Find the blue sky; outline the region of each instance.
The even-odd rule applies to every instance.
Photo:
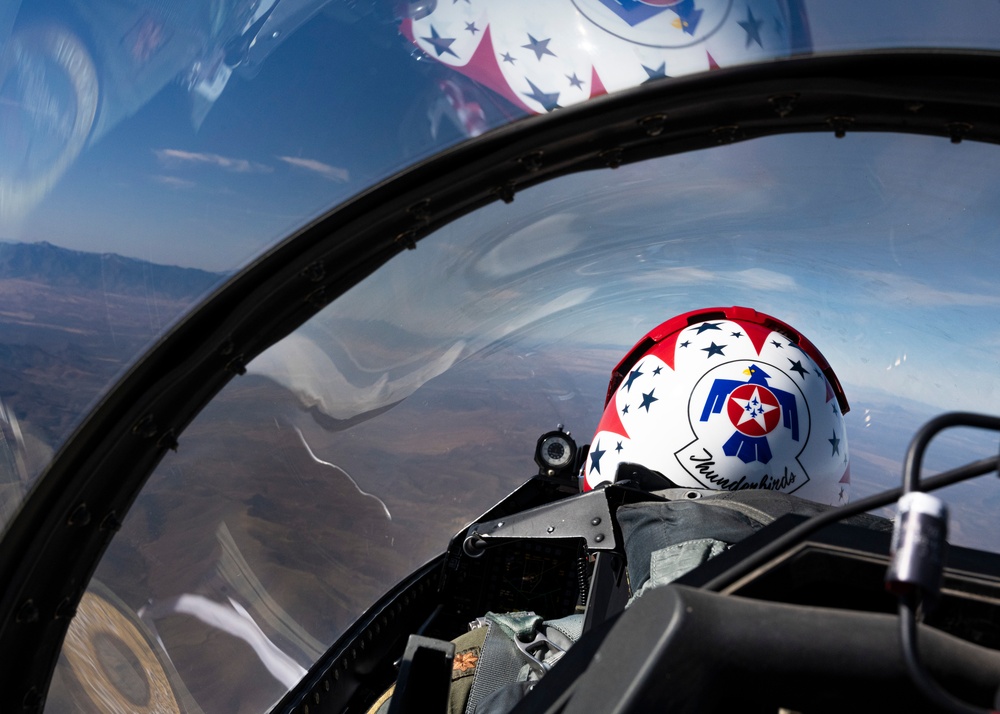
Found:
[[[272,56],[259,76],[249,82],[235,75],[199,130],[192,128],[188,96],[178,84],[170,85],[85,152],[43,203],[19,224],[2,226],[5,238],[29,241],[46,240],[71,248],[118,253],[163,262],[218,270],[232,268],[250,258],[270,242],[404,164],[398,150],[399,115],[420,93],[419,68],[410,58],[401,38],[384,48],[372,46],[365,32],[341,32],[336,24],[323,19],[304,28]]]
[[[21,220],[0,222],[0,238],[31,241],[47,240],[67,247],[128,255],[163,262],[223,271],[244,263],[268,244],[379,179],[405,166],[429,145],[425,102],[440,96],[436,84],[448,71],[419,61],[391,23],[342,24],[322,16],[300,29],[269,58],[260,75],[251,81],[235,75],[198,131],[192,127],[188,97],[178,81],[169,85],[85,151],[41,205]],[[1000,5],[994,2],[964,2],[959,9],[945,2],[873,3],[859,1],[805,3],[817,51],[875,45],[908,46],[926,43],[929,36],[944,46],[996,45],[995,28],[1000,17]]]

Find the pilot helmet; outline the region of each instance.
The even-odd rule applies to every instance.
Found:
[[[850,409],[839,381],[820,351],[794,328],[775,318],[746,307],[700,309],[672,318],[653,329],[635,345],[613,371],[607,393],[606,407],[590,446],[583,473],[585,491],[616,480],[619,464],[638,464],[661,474],[679,487],[731,491],[763,489],[787,493],[824,504],[841,505],[849,500],[850,472],[844,415]]]
[[[441,64],[494,91],[511,105],[529,113],[544,113],[648,82],[812,52],[813,45],[805,3],[800,0],[756,0],[736,5],[730,0],[556,0],[541,3],[525,0],[484,3],[409,0],[400,13],[400,33],[419,49],[418,57]]]

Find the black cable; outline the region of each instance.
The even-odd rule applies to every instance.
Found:
[[[1000,431],[1000,417],[967,412],[952,412],[938,416],[924,424],[917,432],[909,445],[904,463],[903,475],[904,481],[904,492],[931,490],[919,484],[919,474],[925,451],[931,440],[941,431],[947,428],[963,426]]]
[[[901,648],[904,661],[912,681],[926,698],[941,709],[956,714],[998,714],[995,710],[978,708],[967,704],[953,697],[945,690],[938,685],[921,663],[917,654],[917,620],[914,594],[899,597],[899,611]]]
[[[967,412],[942,414],[923,425],[910,443],[904,464],[902,496],[895,528],[892,561],[886,577],[887,588],[898,594],[901,652],[912,681],[926,698],[944,710],[958,714],[983,714],[993,711],[971,706],[954,697],[940,686],[921,664],[917,644],[917,625],[916,606],[926,594],[936,599],[940,590],[940,581],[947,528],[947,513],[943,504],[930,509],[927,503],[916,511],[910,509],[912,503],[907,500],[914,491],[927,490],[919,478],[926,449],[933,438],[944,429],[962,426],[1000,431],[1000,418]],[[920,544],[917,550],[912,549],[915,542]]]
[[[849,517],[894,503],[903,493],[903,487],[897,487],[839,508],[816,515],[800,524],[706,583],[703,588],[710,591],[720,591],[794,546],[806,537],[828,525]],[[924,480],[919,483],[919,490],[931,491],[1000,469],[1000,457],[995,456],[979,460]]]

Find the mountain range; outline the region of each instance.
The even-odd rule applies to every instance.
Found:
[[[224,274],[183,267],[157,264],[111,253],[94,253],[65,249],[44,241],[36,243],[22,243],[0,242],[0,279],[17,279],[47,283],[65,288],[100,291],[120,295],[146,295],[151,293],[173,299],[192,298],[204,293],[225,278]]]
[[[31,243],[0,242],[0,400],[18,416],[25,433],[56,449],[98,397],[176,321],[226,278],[225,274],[147,262],[110,253],[90,253],[62,248],[47,242]]]

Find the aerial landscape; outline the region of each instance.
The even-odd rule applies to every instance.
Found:
[[[140,627],[180,688],[206,713],[253,710],[255,702],[276,700],[288,686],[271,669],[279,665],[304,671],[382,592],[445,547],[448,537],[536,472],[531,457],[536,437],[562,423],[586,444],[601,412],[608,373],[621,354],[614,346],[576,345],[570,352],[529,339],[506,339],[458,359],[432,338],[337,312],[307,333],[320,336],[330,363],[295,362],[304,352],[279,348],[250,373],[233,381],[181,436],[178,450],[167,454],[133,508],[98,569],[94,586]],[[7,298],[0,313],[0,397],[18,418],[25,439],[28,482],[75,425],[73,415],[98,398],[128,366],[129,355],[139,352],[193,300],[224,279],[217,273],[157,265],[113,255],[84,254],[47,245],[0,244],[0,289]],[[921,420],[934,414],[927,406],[871,395],[849,415],[853,493],[856,498],[898,483],[903,448]],[[1000,501],[979,483],[957,488],[954,538],[968,545],[988,544],[992,530],[984,500]],[[931,454],[931,469],[948,468],[980,448],[958,438],[946,449]],[[217,617],[260,627],[267,649],[255,649],[233,629],[219,628]],[[340,412],[320,395],[326,385],[330,393],[374,408]],[[231,690],[211,686],[220,663],[247,686]],[[52,696],[74,698],[73,674],[63,665]],[[6,483],[3,488],[22,494],[30,483]],[[284,359],[290,372],[274,371],[274,360]]]

